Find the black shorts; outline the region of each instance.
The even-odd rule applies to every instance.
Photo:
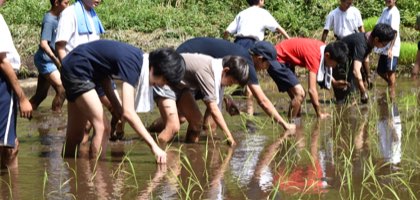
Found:
[[[395,56],[391,59],[389,59],[387,55],[380,55],[380,57],[378,61],[377,72],[380,74],[384,74],[388,72],[395,72],[397,68],[398,61],[398,57],[395,57]]]

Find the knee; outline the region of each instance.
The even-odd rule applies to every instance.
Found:
[[[179,133],[180,127],[180,123],[178,122],[168,122],[166,125],[166,129],[170,131],[173,134],[177,133],[178,131]]]
[[[303,88],[301,87],[297,87],[299,88],[295,88],[294,97],[293,99],[298,102],[301,103],[302,103],[305,98],[306,94]]]

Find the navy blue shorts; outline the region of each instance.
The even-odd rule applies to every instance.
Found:
[[[8,83],[6,78],[3,73],[0,73],[0,109],[0,146],[15,148],[15,140],[17,136],[16,133],[17,109],[17,104],[18,102],[16,97],[12,91],[12,89]]]
[[[398,57],[395,57],[395,56],[391,59],[389,59],[387,55],[380,55],[380,57],[378,61],[377,72],[380,74],[384,74],[388,72],[395,72],[397,68],[398,61]],[[392,59],[392,64],[391,62]]]
[[[254,46],[254,45],[256,41],[254,38],[248,37],[236,37],[234,41],[234,43],[239,45],[247,49],[249,49]]]
[[[299,84],[300,84],[296,76],[292,70],[291,68],[287,67],[287,65],[285,64],[280,63],[280,67],[275,68],[271,66],[272,67],[269,67],[267,71],[271,78],[273,79],[277,86],[279,91],[281,92],[285,92]]]

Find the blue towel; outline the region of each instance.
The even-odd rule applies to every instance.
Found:
[[[79,0],[75,3],[75,11],[77,19],[78,33],[81,34],[92,34],[92,28],[86,15],[85,10],[83,6],[83,3]],[[96,31],[97,34],[101,34],[105,33],[105,31],[102,25],[102,24],[93,8],[90,11],[92,18]]]

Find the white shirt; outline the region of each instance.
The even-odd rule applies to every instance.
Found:
[[[396,37],[392,51],[392,55],[396,57],[399,57],[401,41],[400,36],[399,30],[400,24],[400,15],[399,11],[396,6],[393,6],[390,10],[388,7],[384,9],[377,23],[382,23],[390,25],[393,29],[397,31],[397,37]],[[383,55],[387,55],[387,51],[389,48],[389,43],[388,46],[384,48],[381,49]]]
[[[57,30],[56,42],[63,41],[67,42],[65,49],[67,54],[68,53],[79,45],[82,44],[100,39],[100,35],[96,33],[96,29],[92,29],[92,34],[84,34],[80,35],[78,32],[78,26],[77,19],[74,5],[71,5],[64,10],[60,15]],[[91,27],[95,27],[90,12],[85,10],[86,16],[88,16],[89,23],[91,24]],[[85,9],[83,5],[83,9]]]
[[[358,28],[364,25],[363,24],[363,23],[360,11],[356,8],[355,7],[351,6],[344,12],[338,8],[335,9],[328,14],[327,18],[325,23],[324,30],[329,30],[333,29],[334,34],[340,39],[353,33],[354,33],[358,32]]]
[[[230,33],[235,35],[235,37],[251,37],[261,42],[264,38],[264,33],[265,29],[269,29],[270,31],[275,32],[276,28],[280,27],[280,26],[271,14],[266,10],[257,6],[252,6],[240,12],[230,24],[226,30]]]
[[[11,64],[14,70],[19,70],[21,64],[20,57],[14,45],[12,37],[9,29],[2,15],[0,13],[0,53],[6,53],[7,58]]]

